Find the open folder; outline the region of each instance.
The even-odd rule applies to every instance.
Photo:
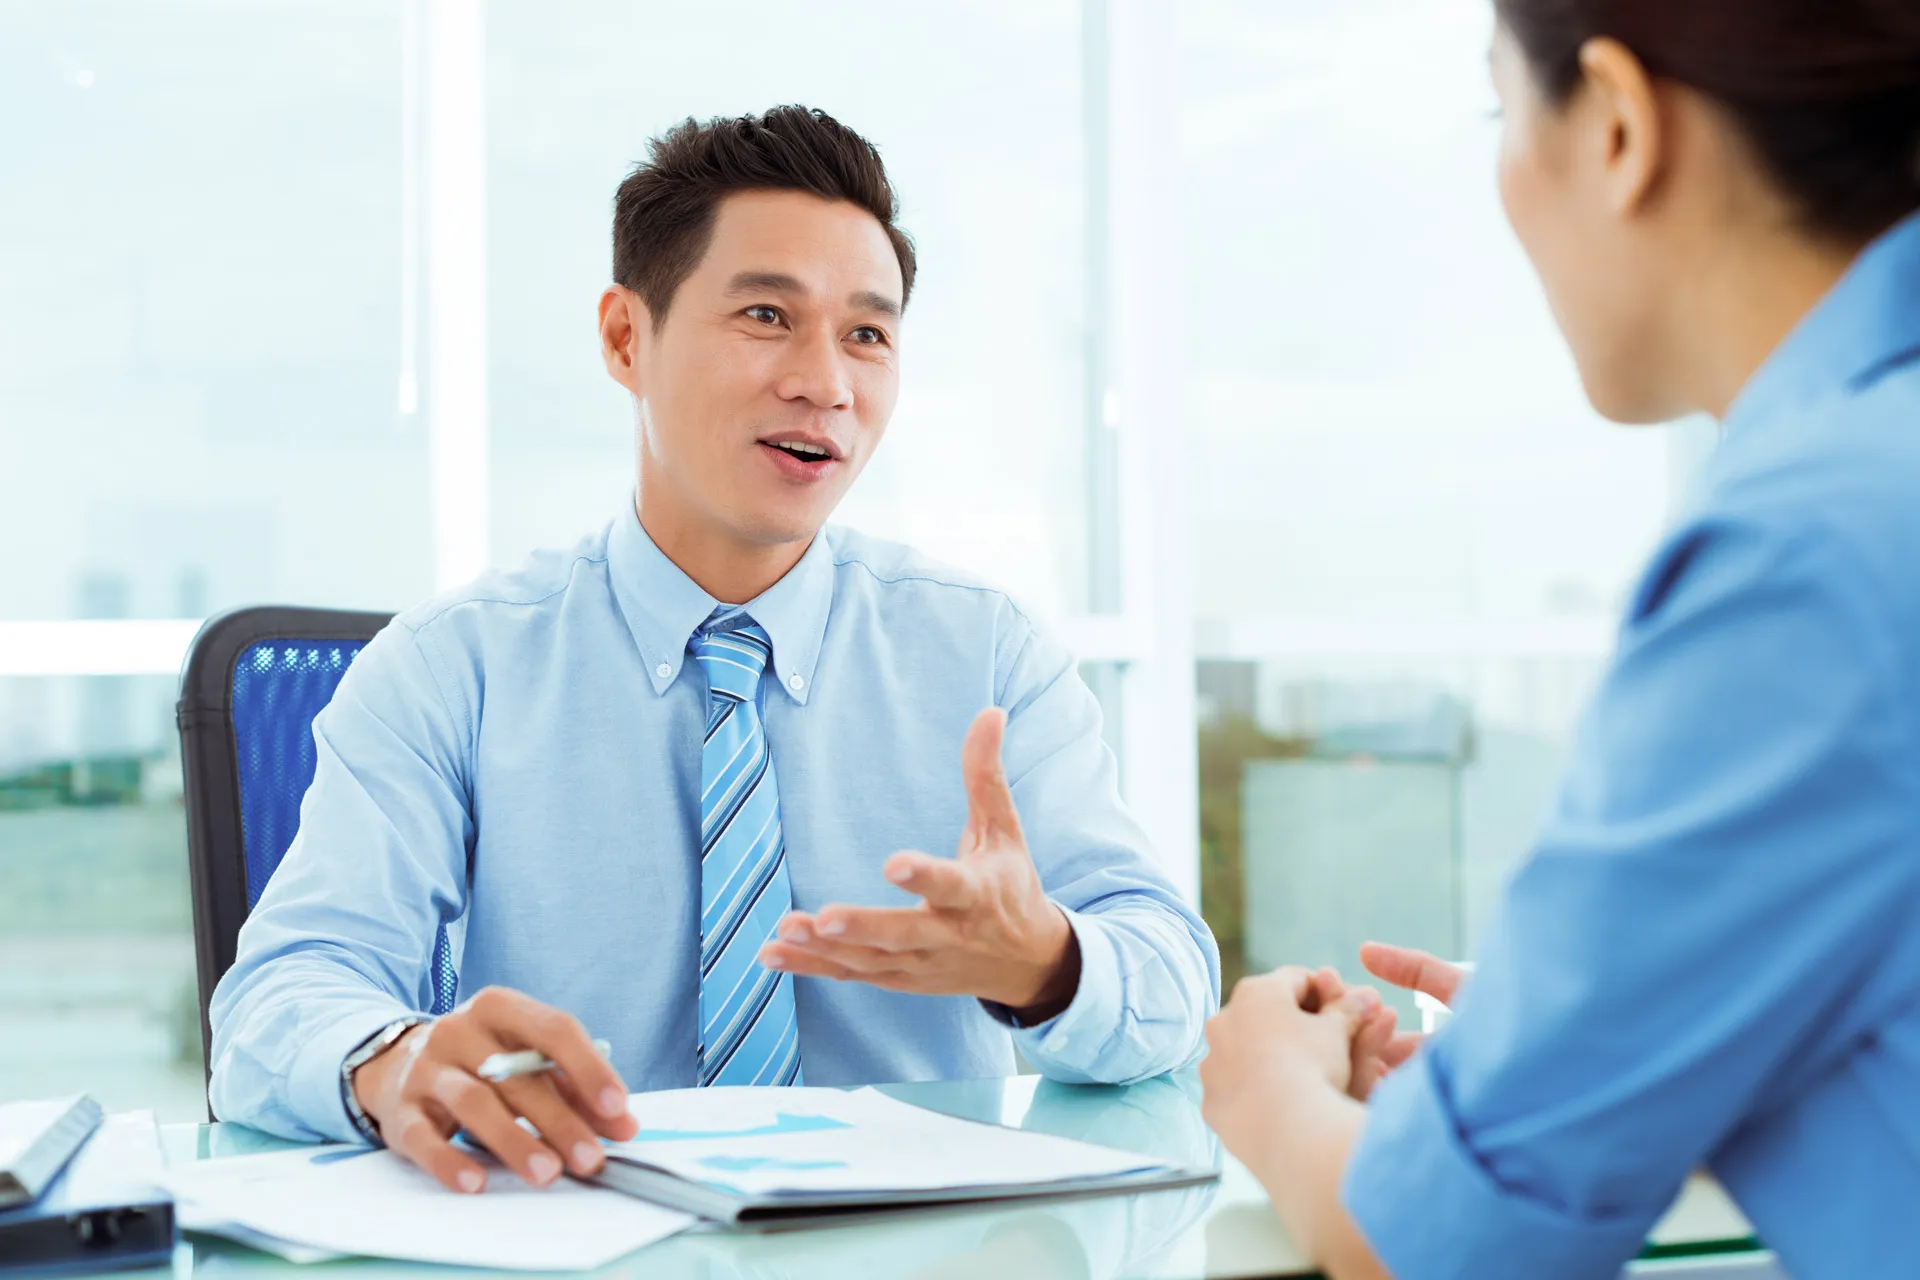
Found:
[[[86,1118],[74,1122],[71,1104],[59,1104],[60,1123],[80,1130],[81,1141],[62,1166],[44,1180],[38,1196],[29,1203],[0,1212],[0,1276],[19,1270],[95,1272],[160,1265],[171,1260],[175,1241],[174,1205],[159,1185],[162,1161],[158,1132],[151,1113],[141,1112],[103,1117],[88,1099],[77,1108]]]
[[[630,1107],[642,1125],[636,1140],[611,1144],[599,1184],[722,1223],[758,1230],[824,1225],[844,1218],[1010,1198],[1052,1197],[1177,1187],[1212,1181],[1218,1173],[1065,1138],[952,1117],[897,1101],[870,1087],[851,1091],[817,1088],[713,1088],[633,1094]]]

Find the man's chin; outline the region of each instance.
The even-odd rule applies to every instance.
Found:
[[[826,523],[833,510],[830,506],[825,511],[791,512],[777,513],[762,511],[747,516],[736,524],[735,532],[744,542],[768,548],[809,543]]]
[[[791,491],[759,496],[759,500],[745,503],[736,509],[735,532],[745,541],[769,547],[809,542],[830,519],[844,493],[842,488],[830,494],[818,492],[806,494],[804,501]]]

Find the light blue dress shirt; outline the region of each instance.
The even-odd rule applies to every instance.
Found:
[[[1920,216],[1883,237],[1759,372],[1728,416],[1724,441],[1633,595],[1612,666],[1583,725],[1570,774],[1538,845],[1511,883],[1453,1020],[1429,1048],[1379,1089],[1343,1189],[1344,1201],[1398,1280],[1444,1277],[1615,1277],[1696,1165],[1710,1167],[1795,1277],[1920,1276],[1920,698]]]
[[[717,604],[654,546],[630,508],[594,538],[403,614],[363,651],[314,725],[319,760],[296,839],[240,934],[237,959],[212,999],[214,1112],[285,1136],[353,1139],[337,1076],[350,1049],[396,1016],[430,1007],[430,958],[439,926],[450,926],[463,995],[498,983],[569,1011],[612,1045],[615,1065],[635,1090],[693,1086],[696,1068],[700,884],[697,800],[708,689],[687,640]],[[759,697],[778,782],[794,906],[917,903],[880,874],[886,857],[908,847],[951,856],[967,816],[959,750],[973,716],[991,704],[1008,710],[1004,764],[1044,886],[1069,916],[1082,953],[1082,980],[1068,1010],[1027,1029],[973,999],[892,993],[865,985],[800,978],[796,997],[804,1076],[810,1085],[996,1076],[1014,1071],[1014,1046],[1049,1077],[1072,1082],[1129,1082],[1193,1063],[1219,992],[1218,954],[1208,929],[1156,867],[1142,831],[1121,801],[1098,707],[1067,651],[1041,634],[1009,598],[894,545],[832,527],[748,611],[772,638],[773,660]]]

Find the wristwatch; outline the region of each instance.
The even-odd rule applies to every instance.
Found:
[[[415,1014],[402,1017],[388,1024],[360,1043],[343,1061],[340,1073],[340,1090],[342,1101],[349,1118],[364,1141],[373,1146],[385,1145],[377,1125],[359,1104],[352,1086],[352,1076],[357,1069],[391,1047],[402,1036],[412,1028],[432,1021],[431,1016]]]

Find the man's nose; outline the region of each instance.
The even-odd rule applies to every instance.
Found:
[[[777,390],[783,399],[806,401],[819,409],[846,409],[852,407],[853,389],[845,365],[845,357],[832,330],[821,330],[796,340],[789,348],[790,356],[779,380]]]

